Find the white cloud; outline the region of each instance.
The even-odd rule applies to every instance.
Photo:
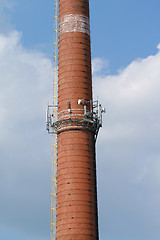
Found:
[[[37,51],[31,51],[24,48],[21,42],[22,34],[16,31],[5,34],[0,34],[0,113],[0,160],[1,164],[0,171],[0,184],[1,198],[0,213],[1,211],[0,220],[1,226],[14,227],[27,233],[41,234],[41,238],[45,236],[45,231],[49,233],[49,208],[50,200],[49,196],[50,186],[50,149],[49,138],[45,130],[45,109],[52,91],[48,90],[52,88],[52,64],[50,60],[41,53]]]
[[[52,78],[51,70],[52,68],[51,61],[42,54],[38,52],[34,52],[28,51],[22,47],[21,42],[21,34],[15,31],[6,36],[0,34],[0,56],[1,88],[1,92],[0,96],[1,100],[0,104],[2,113],[1,114],[1,121],[0,130],[6,132],[0,136],[0,141],[3,140],[4,142],[4,135],[7,134],[7,129],[4,129],[4,125],[7,123],[10,127],[17,121],[18,122],[27,121],[28,119],[35,118],[37,112],[41,112],[41,110],[46,102],[47,95],[49,87],[49,82],[48,80]]]
[[[160,42],[157,47],[158,50],[160,50]]]
[[[160,235],[160,225],[159,221],[160,217],[160,194],[159,190],[160,184],[160,150],[159,146],[160,138],[160,60],[160,51],[156,55],[134,61],[124,69],[120,71],[118,75],[98,76],[94,75],[94,85],[95,95],[100,97],[103,104],[106,108],[107,112],[104,117],[103,129],[100,132],[98,140],[98,165],[100,213],[101,219],[100,223],[102,236],[124,236],[124,239],[150,239],[158,239]]]
[[[93,74],[96,74],[101,73],[102,75],[102,71],[105,70],[105,72],[108,68],[108,61],[100,58],[94,58],[92,61],[92,70]]]
[[[160,53],[158,53],[154,56],[149,56],[148,58],[132,62],[127,68],[122,71],[119,75],[102,77],[96,77],[95,86],[96,94],[102,97],[103,100],[108,106],[113,118],[112,120],[117,123],[117,127],[121,124],[125,123],[124,127],[125,127],[128,133],[127,125],[125,124],[133,124],[136,128],[139,127],[143,130],[147,124],[155,128],[156,131],[160,126],[159,122],[160,114],[158,107],[159,107],[160,94],[159,96],[160,82],[160,72],[159,67],[160,57]],[[116,131],[115,140],[117,137],[118,131]],[[111,129],[106,130],[110,131]],[[139,125],[142,124],[142,126]]]

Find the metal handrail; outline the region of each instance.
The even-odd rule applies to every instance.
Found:
[[[80,128],[80,127],[89,129],[90,130],[95,133],[95,140],[96,138],[100,127],[102,127],[102,113],[106,111],[102,107],[100,103],[99,105],[97,100],[92,103],[92,108],[89,109],[91,110],[87,110],[87,106],[85,105],[84,104],[82,109],[76,108],[72,109],[70,108],[60,111],[57,115],[57,120],[54,116],[53,111],[54,113],[54,108],[58,107],[54,105],[49,105],[46,114],[46,127],[49,133],[57,133],[58,131],[67,129],[72,127],[73,128]]]

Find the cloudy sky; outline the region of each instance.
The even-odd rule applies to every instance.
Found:
[[[160,240],[160,234],[160,87],[160,0],[118,0],[91,0],[91,24],[94,96],[99,98],[106,110],[103,123],[103,127],[100,131],[97,144],[98,192],[100,240]],[[39,0],[0,0],[0,240],[44,240],[49,239],[50,231],[50,178],[51,140],[45,130],[45,108],[52,95],[53,9],[53,1]]]

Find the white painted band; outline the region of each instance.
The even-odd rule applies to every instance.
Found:
[[[61,34],[69,32],[80,32],[85,33],[89,35],[90,35],[90,27],[89,18],[83,15],[77,14],[70,14],[68,15],[64,15],[64,16],[60,18],[59,27],[59,34]]]

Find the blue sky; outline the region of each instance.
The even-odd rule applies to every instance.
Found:
[[[159,148],[160,136],[160,113],[159,109],[160,95],[160,33],[159,29],[160,21],[160,2],[156,0],[149,1],[139,0],[132,1],[122,0],[103,0],[99,1],[91,0],[91,25],[94,95],[98,97],[107,110],[104,118],[103,129],[100,130],[97,145],[98,194],[99,212],[100,240],[160,240],[160,152]],[[51,140],[45,130],[45,108],[52,95],[52,74],[53,30],[53,1],[35,0],[24,1],[20,0],[0,0],[0,7],[0,139],[0,190],[1,194],[0,215],[0,239],[7,240],[43,240],[49,239],[50,223],[50,150]]]
[[[92,24],[92,29],[93,57],[98,56],[109,59],[110,65],[110,71],[114,72],[118,69],[126,66],[132,61],[137,58],[141,57],[145,57],[151,54],[156,52],[155,46],[159,43],[160,34],[158,30],[159,26],[159,9],[160,3],[158,0],[148,1],[143,0],[137,1],[124,0],[118,1],[117,0],[101,1],[100,2],[93,0],[91,2],[92,10],[91,14]]]
[[[159,28],[159,9],[160,3],[158,0],[148,1],[143,0],[137,1],[131,1],[123,0],[119,1],[113,0],[99,2],[95,0],[90,1],[91,11],[92,52],[92,57],[98,57],[107,58],[110,63],[110,71],[114,73],[118,69],[126,66],[135,59],[141,57],[145,57],[156,52],[155,46],[159,43],[160,34],[158,30]],[[37,0],[30,0],[25,3],[20,0],[12,0],[13,7],[10,14],[11,23],[15,26],[17,30],[23,32],[23,38],[24,46],[28,48],[38,48],[50,55],[52,51],[53,29],[53,15],[52,17],[53,9],[53,1],[49,1],[39,0],[37,4]]]

